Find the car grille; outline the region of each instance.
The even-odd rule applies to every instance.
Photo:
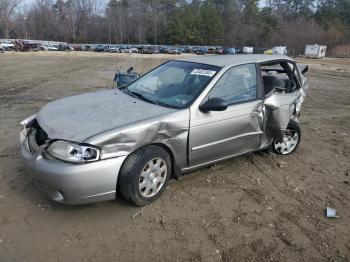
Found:
[[[35,153],[39,148],[41,146],[45,144],[48,137],[44,130],[37,124],[35,124],[30,130],[28,134],[28,144],[29,150],[33,153]]]

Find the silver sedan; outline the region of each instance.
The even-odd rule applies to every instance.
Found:
[[[193,57],[166,62],[134,81],[118,89],[83,94],[57,100],[46,105],[38,113],[22,121],[23,129],[20,135],[20,147],[24,162],[30,171],[36,185],[49,199],[68,204],[80,204],[115,199],[117,191],[127,201],[140,206],[149,204],[158,198],[166,188],[171,176],[176,178],[189,171],[221,161],[255,151],[267,149],[272,150],[276,153],[286,155],[296,151],[301,138],[301,132],[298,121],[299,112],[308,87],[307,81],[304,75],[308,67],[297,65],[290,57],[274,55],[228,55],[217,56]]]

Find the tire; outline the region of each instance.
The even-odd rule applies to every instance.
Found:
[[[277,142],[275,139],[272,144],[272,149],[275,153],[283,155],[287,155],[291,154],[296,151],[298,147],[301,140],[301,131],[300,126],[298,122],[293,120],[290,120],[283,138],[284,142]]]
[[[138,206],[145,206],[155,201],[163,193],[167,186],[171,175],[171,159],[168,153],[162,148],[158,146],[153,145],[147,146],[137,150],[128,157],[124,163],[119,174],[118,185],[119,190],[123,198],[127,201]]]

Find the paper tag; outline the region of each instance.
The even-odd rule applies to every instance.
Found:
[[[199,75],[211,77],[215,75],[216,71],[207,70],[199,69],[194,69],[191,73],[191,75]]]

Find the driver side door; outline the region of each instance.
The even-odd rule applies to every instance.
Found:
[[[262,132],[264,113],[260,79],[257,74],[258,70],[256,64],[246,64],[233,67],[227,70],[212,88],[202,103],[212,98],[220,98],[226,101],[227,109],[223,111],[215,111],[203,112],[196,108],[191,108],[191,116],[189,138],[189,168],[203,165],[254,150],[260,148],[260,143]]]

